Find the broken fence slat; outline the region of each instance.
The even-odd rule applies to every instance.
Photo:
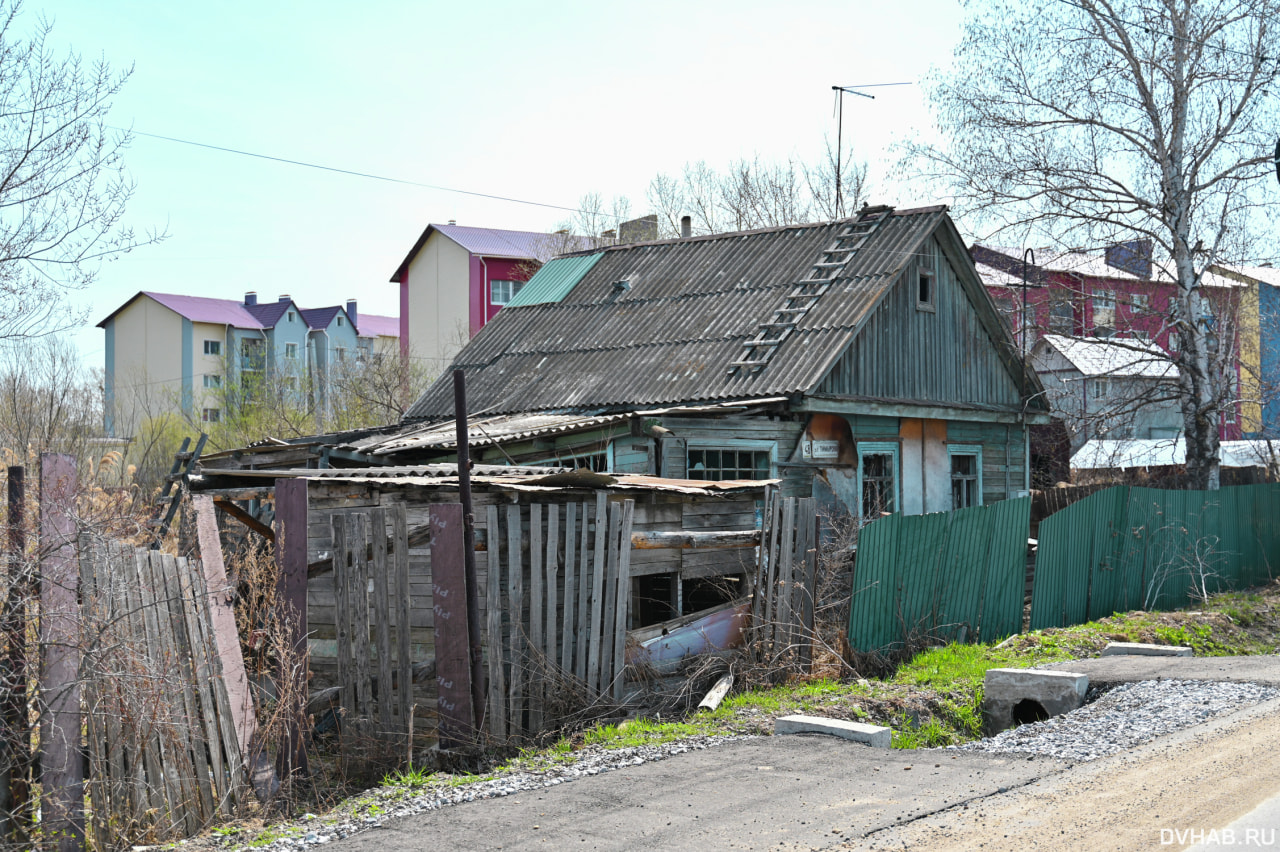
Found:
[[[601,650],[600,679],[596,687],[598,692],[604,693],[611,684],[613,677],[613,654],[614,648],[613,633],[617,607],[618,565],[619,538],[622,522],[622,507],[620,503],[609,503],[607,512],[608,528],[606,543],[607,547],[607,569],[605,574],[603,618],[598,627],[593,624],[593,629],[598,630],[600,636]]]
[[[629,625],[631,530],[633,524],[635,500],[627,500],[623,503],[616,573],[617,582],[616,620],[613,630],[613,651],[614,669],[612,681],[612,695],[615,700],[621,700],[623,692],[625,675],[625,643],[627,630]]]
[[[486,555],[487,567],[486,585],[487,592],[488,648],[489,678],[488,687],[488,729],[491,737],[502,743],[507,738],[506,723],[505,682],[503,664],[502,615],[501,602],[501,561],[499,511],[496,504],[487,506],[486,533],[490,546]]]

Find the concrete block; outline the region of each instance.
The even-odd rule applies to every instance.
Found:
[[[1189,657],[1193,656],[1192,648],[1181,646],[1171,646],[1137,643],[1111,642],[1101,651],[1101,656],[1132,655],[1178,657]]]
[[[983,705],[984,729],[988,735],[1022,724],[1042,720],[1074,710],[1084,703],[1089,681],[1087,675],[1060,671],[1025,669],[991,669],[986,672]]]
[[[827,734],[862,743],[878,748],[890,749],[892,735],[891,728],[840,720],[802,715],[792,715],[779,718],[775,721],[775,734],[816,733]]]

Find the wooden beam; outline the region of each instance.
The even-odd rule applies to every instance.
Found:
[[[692,530],[672,531],[642,531],[632,532],[630,540],[633,547],[639,549],[679,548],[684,549],[723,549],[756,547],[760,542],[761,532],[756,530],[697,531]]]
[[[229,500],[215,499],[214,506],[220,511],[232,517],[253,531],[264,537],[267,541],[274,544],[275,540],[275,533],[270,527],[262,523],[248,512]]]

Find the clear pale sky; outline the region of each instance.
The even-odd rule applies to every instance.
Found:
[[[132,130],[406,180],[573,207],[585,192],[628,196],[635,216],[648,212],[643,195],[651,177],[701,159],[720,169],[737,157],[816,159],[835,127],[832,86],[921,80],[931,67],[948,63],[962,14],[955,0],[736,2],[585,3],[223,2],[202,6],[148,0],[28,2],[19,29],[31,27],[42,12],[54,20],[54,43],[135,71],[111,112],[112,123]],[[239,299],[250,289],[267,301],[287,292],[306,307],[358,299],[361,312],[396,314],[396,287],[387,280],[429,222],[550,231],[570,213],[304,168],[137,136],[126,160],[138,187],[128,213],[134,228],[161,227],[171,234],[162,244],[137,250],[104,267],[95,286],[74,298],[90,311],[89,324],[74,335],[88,366],[102,366],[103,338],[97,323],[140,289]],[[905,206],[943,199],[903,197],[887,176],[891,141],[929,126],[919,86],[873,89],[877,100],[845,96],[845,138],[871,166],[874,202]]]

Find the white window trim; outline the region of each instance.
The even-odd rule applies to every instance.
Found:
[[[221,340],[211,339],[203,339],[203,352],[206,356],[217,357],[221,357]],[[214,352],[209,351],[210,349],[210,344],[214,344],[216,346],[218,351]]]
[[[948,455],[949,469],[951,465],[951,457],[955,455],[969,455],[976,456],[976,491],[977,501],[975,505],[980,506],[984,505],[983,500],[983,458],[982,453],[983,449],[981,445],[963,444],[948,444]]]
[[[285,342],[285,351],[284,355],[286,359],[296,360],[297,356],[298,344],[291,342]]]
[[[686,441],[685,453],[686,477],[688,477],[688,454],[690,450],[704,450],[708,449],[729,450],[768,451],[770,462],[770,478],[777,478],[777,441],[751,440],[691,438]]]
[[[866,455],[892,455],[894,499],[895,514],[901,513],[901,484],[900,445],[896,442],[868,442],[857,442],[857,490],[856,507],[860,518],[862,513],[863,487],[863,460]]]

